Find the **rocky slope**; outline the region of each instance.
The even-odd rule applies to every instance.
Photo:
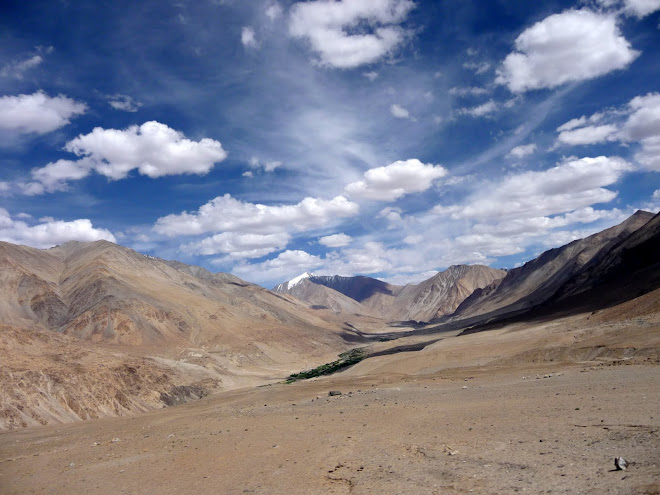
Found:
[[[15,366],[4,368],[0,381],[0,415],[13,418],[8,424],[23,424],[31,416],[38,422],[120,414],[163,406],[172,388],[204,381],[205,389],[232,388],[260,383],[335,359],[337,354],[354,345],[343,338],[346,330],[335,322],[320,317],[300,302],[285,298],[226,274],[213,274],[203,269],[153,258],[105,241],[90,243],[71,242],[46,251],[0,242],[0,321],[3,344],[0,348],[0,363]],[[135,368],[135,362],[143,363],[133,379],[137,387],[126,387],[111,369]],[[125,395],[116,406],[103,399],[95,400],[106,383],[111,396],[114,387]],[[70,398],[79,395],[89,398],[82,410],[70,404]],[[69,346],[82,352],[56,352],[60,357],[49,351],[50,346],[61,348]],[[20,404],[26,407],[24,416],[16,412]],[[91,353],[96,356],[86,363],[82,357]],[[91,363],[99,363],[103,368],[94,368]],[[13,360],[12,356],[24,356],[22,360]]]
[[[595,281],[600,277],[599,270],[603,269],[598,263],[607,257],[615,248],[650,221],[655,216],[650,212],[639,211],[618,225],[583,239],[574,241],[564,246],[544,252],[540,256],[519,268],[511,269],[501,281],[497,281],[483,289],[477,290],[458,307],[452,318],[475,320],[523,312],[550,301],[564,284],[585,270],[591,269],[591,279]]]
[[[436,317],[453,313],[460,303],[476,289],[485,287],[503,277],[506,272],[479,265],[456,265],[419,284],[397,286],[366,276],[347,277],[337,276],[318,276],[311,274],[304,274],[291,281],[280,284],[273,289],[276,293],[289,294],[311,305],[325,305],[338,312],[379,316],[388,320],[405,321],[428,321]]]

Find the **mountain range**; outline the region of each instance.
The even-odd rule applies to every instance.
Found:
[[[660,215],[639,211],[617,226],[544,253],[520,267],[505,271],[478,265],[455,265],[420,283],[398,286],[369,277],[318,276],[306,273],[269,291],[229,274],[209,272],[203,268],[155,258],[106,241],[88,243],[72,242],[44,250],[0,242],[0,408],[0,429],[134,413],[192,400],[216,391],[280,381],[293,372],[334,361],[339,353],[383,339],[394,339],[416,334],[482,328],[484,324],[515,318],[523,319],[566,311],[593,311],[644,295],[660,287]]]

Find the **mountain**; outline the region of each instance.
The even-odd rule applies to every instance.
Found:
[[[105,241],[88,243],[72,242],[46,250],[0,242],[0,361],[4,364],[0,378],[0,417],[19,417],[30,424],[30,417],[68,419],[110,415],[159,407],[184,390],[177,387],[204,383],[205,390],[236,387],[259,383],[335,359],[337,354],[355,345],[353,334],[349,345],[343,325],[322,317],[302,303],[278,295],[228,274],[214,274],[204,269],[142,255],[130,249]],[[122,399],[88,403],[81,411],[67,397],[97,397],[104,381],[108,382],[108,394],[125,394]],[[122,375],[134,385],[128,388],[110,377]],[[34,404],[35,409],[18,412],[20,404]],[[86,377],[72,379],[71,372],[76,369]],[[128,368],[142,371],[123,373]],[[40,391],[49,390],[45,397]]]
[[[364,276],[349,277],[335,276],[318,276],[306,273],[290,281],[278,285],[273,290],[278,293],[291,295],[311,305],[323,305],[331,308],[337,312],[369,314],[391,320],[406,321],[429,321],[435,317],[453,313],[460,303],[476,289],[485,287],[505,276],[506,272],[479,265],[456,265],[417,285],[396,286],[376,279]]]
[[[620,224],[583,239],[577,240],[559,248],[549,250],[518,268],[510,270],[503,279],[476,291],[464,301],[460,305],[451,317],[454,320],[469,320],[474,321],[509,314],[517,314],[551,301],[558,299],[555,295],[565,284],[589,270],[587,278],[592,281],[591,289],[601,277],[604,266],[600,263],[622,243],[654,218],[653,213],[638,211]],[[567,295],[581,285],[585,291],[587,286],[574,281],[574,289],[565,289]]]
[[[480,265],[455,265],[416,285],[407,285],[398,293],[393,306],[389,314],[401,320],[429,321],[435,318],[452,314],[462,302],[476,290],[498,282],[505,276],[507,272]]]
[[[601,304],[613,305],[648,293],[660,287],[660,214],[658,214],[630,235],[599,256],[593,258],[557,290],[553,296],[552,302],[588,304],[597,301]]]

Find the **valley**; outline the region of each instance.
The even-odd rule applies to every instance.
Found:
[[[660,392],[660,303],[659,216],[640,212],[620,225],[539,256],[522,267],[504,271],[477,266],[455,266],[418,285],[395,286],[366,277],[322,277],[308,274],[269,291],[229,275],[149,257],[107,242],[69,243],[46,251],[0,243],[3,284],[1,313],[0,485],[2,493],[208,493],[422,493],[657,493],[660,489]],[[615,471],[613,457],[622,456],[632,464],[628,471]],[[303,373],[329,363],[334,374]]]

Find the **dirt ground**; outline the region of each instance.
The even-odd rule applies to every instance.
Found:
[[[335,378],[231,392],[192,403],[137,416],[24,429],[0,434],[0,492],[4,494],[30,493],[161,494],[202,493],[306,494],[327,493],[381,494],[510,493],[622,493],[660,494],[660,367],[641,365],[551,366],[545,365],[487,372],[477,369],[454,370],[421,377]],[[627,471],[614,471],[614,456],[623,456],[631,463]],[[343,395],[328,397],[329,390],[341,391]]]
[[[654,294],[606,311],[529,324],[519,324],[478,334],[446,337],[423,350],[370,358],[341,374],[287,385],[277,384],[225,392],[191,403],[137,415],[0,432],[0,494],[302,494],[396,494],[519,493],[660,494],[660,298]],[[614,470],[614,457],[623,456],[630,464],[626,471]]]

